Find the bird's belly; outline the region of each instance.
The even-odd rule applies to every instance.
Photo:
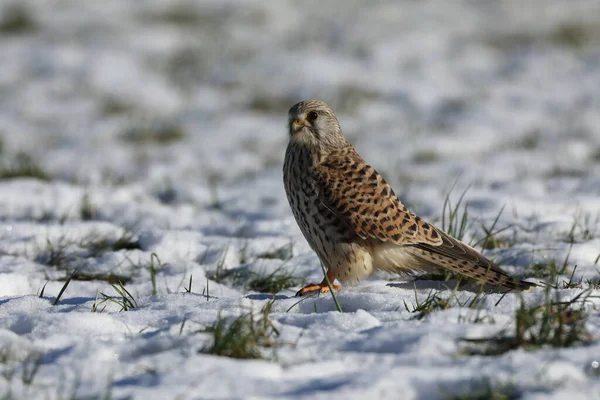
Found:
[[[319,256],[323,260],[335,245],[337,237],[331,234],[331,228],[336,222],[329,216],[320,214],[317,205],[318,201],[317,196],[311,196],[304,193],[296,198],[299,204],[293,204],[290,198],[290,203],[294,216],[299,227],[305,238],[311,247]]]
[[[304,193],[294,199],[289,199],[294,216],[302,233],[311,247],[317,254],[319,258],[326,268],[334,270],[339,281],[345,283],[355,283],[373,272],[372,258],[369,249],[362,240],[352,234],[339,218],[321,204],[316,194],[314,196]],[[294,200],[298,205],[293,204]]]
[[[323,265],[328,269],[335,271],[337,278],[343,283],[347,282],[354,283],[367,276],[373,272],[373,264],[369,246],[352,231],[342,220],[322,203],[315,188],[316,184],[311,178],[311,170],[310,163],[302,158],[295,158],[288,152],[284,166],[284,182],[287,198],[298,226],[312,249],[316,252]]]

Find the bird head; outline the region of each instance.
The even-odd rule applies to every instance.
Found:
[[[322,153],[334,150],[347,144],[338,121],[334,113],[324,102],[317,100],[301,101],[290,108],[288,115],[290,142],[319,149]]]

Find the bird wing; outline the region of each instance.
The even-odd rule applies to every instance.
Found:
[[[354,151],[331,153],[315,170],[316,185],[321,203],[339,218],[353,231],[360,237],[364,239],[374,239],[383,242],[390,242],[401,245],[422,244],[438,246],[443,243],[440,233],[432,226],[404,207],[391,188],[377,171],[369,165]]]

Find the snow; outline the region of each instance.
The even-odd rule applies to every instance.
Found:
[[[581,279],[583,288],[560,288],[561,300],[573,299],[600,276],[600,4],[595,0],[453,1],[306,2],[245,0],[109,1],[97,2],[20,0],[0,3],[0,171],[11,165],[19,151],[28,154],[52,179],[0,179],[0,398],[228,399],[445,398],[472,393],[487,382],[498,391],[507,384],[525,399],[600,398],[600,342],[599,289],[591,290],[586,305],[591,342],[564,348],[515,349],[496,356],[466,355],[462,339],[486,338],[514,327],[517,307],[544,302],[544,290],[483,296],[476,310],[466,306],[477,293],[468,287],[454,291],[447,283],[379,274],[336,294],[344,313],[339,313],[329,294],[300,300],[294,296],[302,281],[274,295],[254,292],[244,280],[282,271],[311,283],[322,279],[321,267],[296,226],[283,191],[281,167],[287,139],[285,129],[288,108],[301,99],[322,98],[336,111],[346,135],[364,157],[378,169],[410,208],[439,225],[447,192],[455,204],[464,189],[471,223],[464,240],[479,240],[504,206],[496,228],[510,227],[498,235],[507,246],[484,251],[510,272],[539,282],[533,264],[555,260],[558,267],[569,260],[558,282]],[[202,353],[213,339],[208,329],[220,320],[251,313],[256,319],[271,301],[270,320],[279,333],[273,347],[261,348],[262,360],[242,360]],[[121,279],[139,306],[124,312],[112,301],[97,305],[103,294],[118,297],[111,283],[97,278],[111,274]],[[420,318],[410,311],[434,292],[452,304]],[[20,31],[11,31],[4,22],[20,7],[33,22]],[[136,243],[132,248],[109,248],[120,237]],[[75,267],[78,271],[55,306],[56,297]],[[154,286],[150,265],[157,269]]]

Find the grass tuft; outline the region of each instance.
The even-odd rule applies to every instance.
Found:
[[[434,311],[439,310],[444,310],[452,307],[450,300],[450,297],[446,298],[442,298],[439,294],[439,291],[435,291],[432,289],[424,301],[419,301],[417,294],[415,287],[415,303],[410,309],[408,305],[405,300],[404,302],[405,310],[411,313],[417,313],[412,319],[420,320],[430,314]]]
[[[574,281],[574,275],[576,271],[577,265],[575,265],[571,274],[569,281],[564,281],[563,279],[562,286],[565,289],[582,288],[582,279],[581,277],[578,281]]]
[[[75,269],[67,279],[63,285],[58,295],[53,303],[53,305],[57,305],[60,299],[64,293],[66,289],[75,275],[77,271],[77,269]],[[43,294],[43,290],[42,288],[42,292]]]
[[[3,16],[0,20],[0,33],[4,35],[17,35],[26,34],[35,31],[37,28],[37,23],[33,17],[30,10],[25,6],[18,3],[16,3],[10,6],[6,7],[2,11]]]
[[[216,173],[212,173],[207,175],[207,180],[210,192],[211,199],[211,203],[210,207],[215,210],[219,210],[222,209],[222,203],[220,200],[218,192],[218,186],[222,179],[220,175]]]
[[[261,352],[261,348],[275,347],[274,337],[279,336],[279,331],[274,327],[269,317],[270,312],[273,302],[269,302],[262,310],[261,314],[261,318],[257,319],[252,312],[243,314],[231,321],[219,315],[215,324],[206,330],[212,334],[212,344],[199,350],[203,353],[240,359],[260,359],[264,358]]]
[[[20,152],[16,154],[13,160],[7,163],[6,162],[0,165],[0,180],[5,180],[21,178],[28,178],[37,179],[43,181],[51,181],[52,177],[42,169],[40,165],[35,161],[33,157],[26,153]]]
[[[412,157],[412,161],[416,164],[420,164],[422,165],[427,164],[431,164],[439,160],[440,156],[435,150],[431,149],[423,149],[415,152]]]
[[[75,269],[73,274],[68,278],[77,281],[104,281],[111,284],[124,283],[128,283],[132,278],[128,276],[117,274],[111,271],[96,272],[92,269],[83,267],[87,266],[90,258],[99,257],[108,252],[114,252],[122,250],[129,250],[140,249],[140,245],[131,232],[124,231],[121,236],[116,239],[102,236],[90,235],[78,241],[73,241],[63,236],[54,241],[47,239],[45,248],[39,250],[34,261],[53,267],[58,270],[69,271]]]
[[[453,205],[452,201],[450,199],[450,192],[445,197],[442,213],[442,230],[451,236],[461,241],[462,242],[469,227],[468,218],[468,205],[465,201],[461,214],[461,205],[463,205],[464,196],[465,196],[470,187],[469,185],[461,194],[456,204]]]
[[[515,385],[509,383],[501,384],[494,386],[489,378],[485,377],[485,378],[476,380],[468,384],[458,393],[449,394],[451,393],[448,389],[442,388],[442,391],[445,395],[441,398],[448,400],[515,400],[521,398],[522,396]]]
[[[277,293],[285,289],[303,284],[302,278],[295,277],[294,275],[283,268],[281,267],[275,270],[271,273],[267,275],[254,274],[250,279],[246,285],[248,289],[261,293]]]
[[[141,250],[140,242],[136,239],[134,234],[126,230],[115,240],[108,237],[91,235],[84,239],[78,244],[89,251],[89,257],[97,257],[109,252],[116,252],[122,250]]]
[[[235,277],[233,274],[235,274],[235,270],[225,270],[225,264],[230,245],[229,241],[227,245],[223,250],[219,259],[216,264],[215,271],[211,274],[210,278],[217,282],[221,282],[228,278]]]
[[[102,115],[107,116],[130,114],[133,112],[134,108],[132,105],[126,102],[115,97],[111,97],[106,99],[102,102],[100,111]]]
[[[97,307],[101,304],[98,299],[99,293],[99,292],[97,289],[95,300],[91,307],[91,309],[90,311],[95,313],[96,312],[101,313],[105,310],[106,306],[102,307],[102,309],[100,309]]]
[[[534,150],[538,148],[542,142],[542,133],[540,129],[534,129],[533,129],[523,133],[521,137],[515,143],[515,148],[518,150]]]
[[[191,273],[190,275],[188,287],[184,287],[185,292],[188,293],[192,293],[192,290],[193,276]]]
[[[45,290],[46,287],[49,282],[50,281],[46,281],[45,284],[44,284],[39,292],[38,296],[39,298],[43,298]]]
[[[150,259],[149,269],[151,278],[152,288],[152,296],[157,295],[156,276],[156,271],[166,265],[166,263],[161,263],[160,259],[156,253],[152,253]],[[190,282],[190,289],[191,287],[191,280]]]
[[[184,26],[195,26],[200,24],[203,22],[201,14],[198,14],[194,8],[185,6],[178,6],[174,7],[171,7],[161,14],[152,16],[151,21],[174,25],[179,27]]]
[[[586,25],[578,23],[567,23],[560,26],[551,33],[550,38],[553,42],[570,48],[581,48],[599,38],[600,36],[600,25]]]
[[[229,285],[243,287],[247,290],[251,290],[261,293],[277,293],[282,290],[302,284],[304,282],[302,278],[294,276],[293,273],[289,272],[284,268],[285,262],[279,267],[269,274],[257,273],[252,271],[246,266],[242,266],[237,268],[225,269],[224,266],[227,253],[226,247],[217,263],[215,269],[212,273],[208,273],[208,277],[213,280],[220,283],[226,283]]]
[[[511,32],[510,34],[492,37],[486,40],[487,44],[502,50],[508,51],[536,45],[545,45],[560,46],[566,49],[576,50],[580,50],[597,42],[600,37],[600,25],[596,22],[592,22],[582,23],[577,21],[575,22],[568,22],[558,26],[550,30],[533,33],[534,32]]]
[[[490,250],[492,249],[509,247],[512,243],[509,243],[506,239],[502,239],[498,237],[499,234],[514,227],[511,225],[505,226],[505,227],[496,229],[499,220],[506,206],[503,206],[498,213],[492,223],[488,228],[482,221],[481,228],[484,233],[484,237],[471,245],[474,247],[481,245],[482,250]]]
[[[271,259],[280,259],[286,261],[293,258],[293,243],[292,241],[272,251],[261,254],[257,256],[258,258]]]
[[[598,228],[600,225],[600,213],[597,213],[594,218],[591,213],[580,212],[574,216],[573,223],[569,232],[567,235],[566,241],[570,243],[579,242],[583,242],[595,239],[598,235]]]
[[[545,347],[564,348],[587,343],[592,340],[592,335],[587,331],[586,324],[588,314],[585,309],[585,304],[590,294],[590,290],[583,291],[569,301],[561,301],[558,290],[554,290],[554,295],[550,292],[551,288],[547,286],[544,303],[528,306],[522,299],[519,307],[515,313],[513,331],[504,330],[494,337],[479,339],[461,339],[469,345],[465,353],[472,355],[499,355],[511,350],[522,348],[526,350],[535,350]]]
[[[133,296],[124,286],[123,282],[119,282],[116,284],[111,284],[111,286],[118,296],[115,297],[104,294],[106,293],[99,292],[103,299],[98,302],[95,302],[93,306],[92,305],[92,310],[96,310],[98,306],[106,302],[111,302],[121,307],[119,311],[128,311],[139,307],[138,303]]]
[[[485,293],[481,290],[473,296],[462,301],[456,296],[456,291],[460,285],[459,281],[455,287],[446,298],[440,296],[441,291],[437,290],[431,289],[424,301],[419,301],[416,288],[414,288],[415,299],[415,303],[409,308],[408,304],[404,301],[404,306],[406,311],[417,314],[411,319],[421,320],[430,314],[435,311],[448,309],[454,307],[466,308],[473,309],[478,311],[477,315],[473,318],[468,319],[462,316],[458,317],[460,321],[467,320],[470,322],[477,323],[485,322],[486,318],[479,315],[481,301]]]
[[[600,163],[600,145],[599,147],[595,147],[597,148],[592,152],[590,156],[590,160],[594,163]]]
[[[72,279],[78,281],[101,281],[106,282],[110,284],[116,284],[120,282],[126,284],[132,281],[132,277],[130,276],[124,275],[111,272],[105,273],[98,273],[84,272],[82,271],[75,274]]]
[[[556,258],[553,258],[543,262],[537,262],[532,264],[530,268],[531,276],[557,282],[560,275],[566,274],[571,272],[568,268],[568,263],[573,245],[572,241],[567,253],[562,263],[558,262]]]
[[[153,124],[147,127],[135,127],[131,128],[122,134],[121,137],[125,142],[137,145],[146,144],[166,145],[178,142],[184,139],[185,135],[181,127],[174,124],[162,123],[164,124]]]
[[[86,192],[82,198],[79,212],[81,220],[84,221],[88,221],[96,219],[97,213],[97,209],[95,205],[91,202],[88,194]]]
[[[57,267],[63,267],[67,269],[68,264],[73,260],[73,256],[68,253],[68,249],[72,244],[63,236],[56,241],[46,240],[46,248],[40,251],[35,257],[35,261],[48,266]]]

